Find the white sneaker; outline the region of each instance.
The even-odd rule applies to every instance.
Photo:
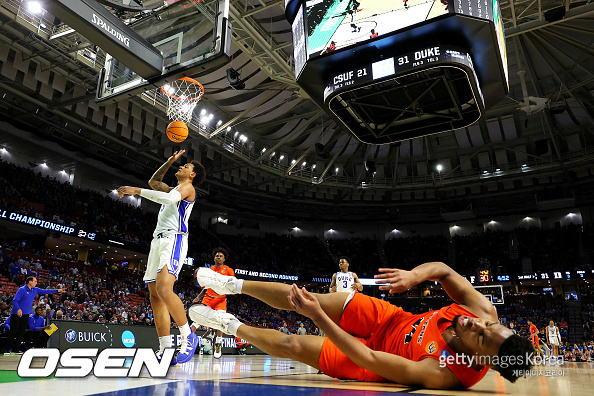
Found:
[[[197,270],[197,283],[202,287],[212,289],[215,293],[224,295],[229,294],[240,294],[240,292],[237,288],[237,278],[230,276],[222,275],[208,268],[204,267]]]
[[[220,343],[215,343],[214,353],[214,357],[215,359],[219,359],[222,355],[222,344]]]
[[[223,311],[216,311],[206,305],[200,304],[196,304],[191,306],[188,312],[191,319],[197,323],[223,332],[227,334],[237,335],[230,332],[229,325],[233,323],[241,323],[238,319],[231,314]],[[239,326],[232,326],[235,332]],[[207,270],[211,272],[215,271]]]

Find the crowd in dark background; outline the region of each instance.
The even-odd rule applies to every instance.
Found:
[[[474,274],[478,265],[490,267],[494,273],[522,273],[522,264],[530,263],[534,271],[556,271],[587,267],[594,257],[594,231],[592,227],[573,225],[546,230],[534,228],[509,231],[494,231],[450,238],[443,236],[427,236],[389,239],[383,244],[376,240],[357,238],[323,240],[316,237],[301,237],[268,233],[263,236],[219,235],[200,227],[197,221],[190,221],[191,234],[189,252],[198,266],[213,261],[209,254],[215,246],[223,245],[231,252],[227,262],[231,267],[292,275],[329,277],[338,270],[338,257],[345,255],[351,258],[351,269],[361,277],[372,277],[379,267],[387,266],[408,269],[426,261],[444,261],[461,273]],[[141,273],[121,268],[102,258],[98,261],[81,263],[72,252],[48,250],[45,246],[45,237],[32,237],[24,247],[21,240],[0,240],[0,276],[20,287],[28,273],[40,276],[40,287],[67,287],[67,293],[48,296],[38,303],[46,308],[47,315],[57,319],[95,321],[141,325],[153,325],[152,313]],[[144,212],[138,208],[93,191],[84,191],[50,177],[0,160],[0,209],[6,209],[76,227],[116,236],[146,247],[151,240],[157,214]],[[259,326],[277,328],[286,320],[289,331],[295,330],[302,321],[309,333],[317,333],[314,324],[309,320],[293,313],[272,310],[252,298],[232,296],[229,302],[229,310],[238,314],[242,319]],[[563,318],[563,298],[555,302],[542,302],[529,306],[521,302],[510,302],[501,313],[503,320],[523,324],[528,317],[541,322],[551,317],[558,322]],[[594,312],[594,290],[589,287],[582,289],[584,338],[593,340]],[[176,291],[187,306],[199,292],[190,278],[176,284]],[[2,316],[7,316],[13,294],[0,287],[0,309]],[[428,308],[411,306],[411,310]]]
[[[201,227],[197,221],[190,220],[189,256],[201,263],[210,262],[209,252],[216,246],[223,245],[232,253],[233,264],[238,268],[294,275],[298,273],[304,276],[329,276],[336,271],[338,257],[345,255],[351,258],[351,269],[363,277],[371,277],[379,267],[388,266],[409,269],[426,261],[443,261],[462,274],[474,274],[478,263],[491,269],[493,274],[512,274],[536,271],[555,271],[585,268],[594,258],[594,230],[591,226],[571,225],[552,229],[518,228],[511,231],[493,231],[450,238],[443,236],[419,236],[389,239],[383,244],[374,239],[353,238],[323,240],[317,237],[267,234],[263,236],[219,235]],[[146,249],[151,240],[156,221],[156,214],[144,212],[139,208],[90,190],[84,191],[29,169],[0,160],[0,178],[3,188],[0,198],[0,209],[14,210],[24,214],[58,222],[70,226],[83,228],[89,232],[103,233],[137,243]],[[523,265],[530,267],[530,271],[523,271]]]
[[[35,304],[44,307],[44,316],[53,319],[150,326],[154,323],[147,292],[140,275],[115,267],[107,268],[83,265],[66,252],[57,250],[33,250],[29,247],[23,247],[19,241],[2,240],[0,252],[0,278],[8,280],[16,274],[15,285],[21,285],[27,275],[38,276],[40,288],[66,288],[66,292],[40,297]],[[571,324],[567,317],[567,304],[564,297],[525,293],[516,295],[506,294],[506,304],[497,307],[500,321],[504,324],[514,323],[520,335],[529,336],[527,320],[531,320],[543,331],[551,319],[560,327],[563,340],[567,339],[567,326]],[[228,296],[228,309],[242,320],[255,326],[277,329],[284,327],[295,335],[299,326],[302,322],[308,334],[318,334],[318,329],[310,319],[289,311],[280,311],[248,296]],[[441,290],[432,293],[432,297],[412,297],[410,292],[406,295],[383,297],[413,313],[419,313],[437,309],[452,302]],[[593,328],[594,322],[594,286],[584,284],[580,289],[584,341],[594,340]],[[189,276],[177,283],[174,289],[188,308],[200,290]],[[14,292],[0,290],[0,324],[9,316],[11,303]]]
[[[582,318],[583,323],[584,333],[583,338],[586,340],[594,340],[594,285],[589,284],[581,289]]]
[[[234,268],[237,268],[294,275],[298,274],[303,277],[328,276],[329,271],[333,271],[337,268],[329,250],[325,248],[323,243],[319,238],[310,236],[298,237],[291,235],[280,235],[268,233],[263,237],[232,235],[218,235],[218,237],[227,248],[232,256]]]
[[[89,266],[72,266],[77,261],[65,252],[57,250],[33,251],[21,246],[17,241],[2,240],[0,252],[0,278],[7,278],[16,273],[15,282],[20,286],[28,275],[37,276],[40,288],[66,288],[65,293],[46,295],[36,300],[35,305],[44,307],[44,316],[52,319],[149,326],[154,325],[153,315],[148,296],[148,292],[140,276],[124,270]],[[274,310],[261,302],[246,296],[228,296],[229,310],[248,323],[265,328],[280,328],[285,322],[290,332],[295,332],[302,321],[310,333],[315,333],[315,328],[311,320],[289,311]],[[188,308],[200,291],[191,278],[175,284],[175,290]],[[0,325],[10,316],[10,306],[15,293],[0,289]]]
[[[32,170],[0,160],[0,180],[10,193],[0,195],[0,207],[32,216],[53,220],[61,224],[98,233],[109,234],[132,242],[139,243],[150,240],[152,230],[150,217],[143,213],[141,209],[134,206],[121,203],[93,191],[78,189],[66,182],[62,183],[54,178],[36,173]]]
[[[594,257],[594,230],[591,226],[571,225],[563,227],[558,226],[553,229],[526,228],[517,228],[511,231],[488,231],[483,234],[474,233],[470,235],[447,238],[443,236],[396,238],[385,241],[385,252],[390,264],[398,268],[411,269],[420,263],[431,261],[444,261],[461,273],[474,274],[479,263],[489,266],[494,274],[518,274],[536,271],[544,272],[581,269],[587,267]],[[524,272],[522,264],[527,261],[531,269]]]
[[[117,200],[95,191],[78,189],[67,182],[61,182],[51,176],[44,176],[39,172],[0,160],[0,183],[2,187],[0,194],[0,209],[14,211],[28,216],[40,218],[89,232],[104,234],[138,244],[140,249],[148,250],[156,222],[156,214],[144,212],[138,207],[129,204],[124,200]],[[220,241],[210,232],[201,228],[198,222],[190,220],[189,226],[193,237],[189,241],[189,250],[196,253],[195,257],[200,257],[201,252],[208,251]]]

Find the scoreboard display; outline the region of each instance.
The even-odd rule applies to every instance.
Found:
[[[484,112],[502,100],[509,91],[505,39],[498,0],[412,0],[402,1],[368,0],[286,0],[285,14],[292,27],[293,37],[295,74],[298,85],[346,131],[350,132],[360,141],[370,144],[391,144],[404,140],[466,127],[478,121]]]
[[[294,45],[300,47],[306,43],[306,59],[327,55],[344,47],[352,47],[360,43],[382,37],[390,33],[454,12],[459,14],[492,21],[494,23],[507,83],[507,61],[503,25],[498,0],[412,0],[405,2],[378,0],[310,0],[300,3],[305,3],[305,9],[300,6],[293,22]],[[299,32],[297,38],[294,24],[297,20],[307,31]],[[285,8],[289,9],[289,2],[295,8],[299,1],[286,0]],[[296,75],[300,74],[302,68],[298,66],[298,61],[296,56]],[[308,39],[302,41],[302,35]]]
[[[551,280],[562,281],[568,281],[584,279],[590,279],[594,278],[594,270],[589,269],[585,270],[567,271],[540,272],[529,274],[499,274],[495,275],[489,270],[486,269],[477,271],[477,275],[463,276],[473,284],[479,283],[492,282],[503,283],[507,282],[538,281],[547,281]]]
[[[310,57],[327,54],[326,49],[331,42],[335,42],[338,48],[349,46],[368,40],[376,32],[378,37],[436,17],[448,13],[448,4],[438,0],[428,0],[411,2],[406,7],[402,1],[371,0],[316,0],[312,1],[306,1],[308,54]]]
[[[408,52],[398,56],[392,57],[363,66],[344,71],[334,76],[328,81],[324,94],[324,102],[331,95],[344,90],[353,88],[359,85],[364,85],[370,82],[381,80],[391,76],[403,74],[415,68],[424,67],[440,63],[452,64],[457,63],[465,66],[474,73],[474,67],[469,54],[461,49],[454,46],[444,45],[437,45],[424,47],[418,50]],[[484,102],[482,94],[479,87],[479,95],[481,102]]]
[[[478,274],[478,278],[480,283],[486,283],[491,281],[490,269],[484,269],[483,270],[479,270]]]

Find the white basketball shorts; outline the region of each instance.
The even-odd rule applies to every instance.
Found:
[[[174,275],[177,279],[183,264],[186,258],[188,246],[187,239],[187,235],[177,234],[164,235],[160,234],[152,239],[148,259],[147,268],[143,279],[145,284],[155,282],[158,273],[165,267],[170,274]]]

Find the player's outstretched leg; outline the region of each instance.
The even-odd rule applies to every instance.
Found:
[[[156,288],[156,282],[148,283],[148,290],[149,288],[151,306],[153,310],[155,326],[159,340],[159,349],[156,353],[157,358],[160,362],[166,348],[172,348],[170,333],[170,329],[171,325],[170,320],[170,316],[166,305],[159,297]],[[171,361],[171,365],[177,365],[177,352]]]
[[[223,311],[216,311],[209,307],[201,304],[196,304],[189,308],[189,315],[192,320],[199,324],[219,330],[231,335],[237,336],[247,341],[269,355],[288,358],[302,362],[311,366],[319,370],[319,360],[322,347],[324,341],[324,337],[314,336],[291,336],[272,329],[264,329],[247,326],[242,323],[232,315]]]
[[[293,310],[287,299],[291,286],[287,284],[268,282],[253,281],[238,279],[234,277],[221,275],[207,268],[200,268],[197,272],[197,281],[200,286],[212,289],[215,293],[222,294],[246,294],[262,301],[275,308],[282,310]],[[345,302],[349,294],[347,293],[340,293],[322,294],[312,293],[317,297],[321,307],[325,312],[335,323],[339,324],[342,314]]]
[[[181,344],[177,359],[177,363],[184,363],[192,359],[198,343],[198,338],[190,329],[183,304],[181,300],[173,290],[173,285],[176,280],[176,276],[166,271],[160,271],[157,276],[156,287],[159,298],[164,302],[170,315],[174,319],[180,330],[181,340]]]

